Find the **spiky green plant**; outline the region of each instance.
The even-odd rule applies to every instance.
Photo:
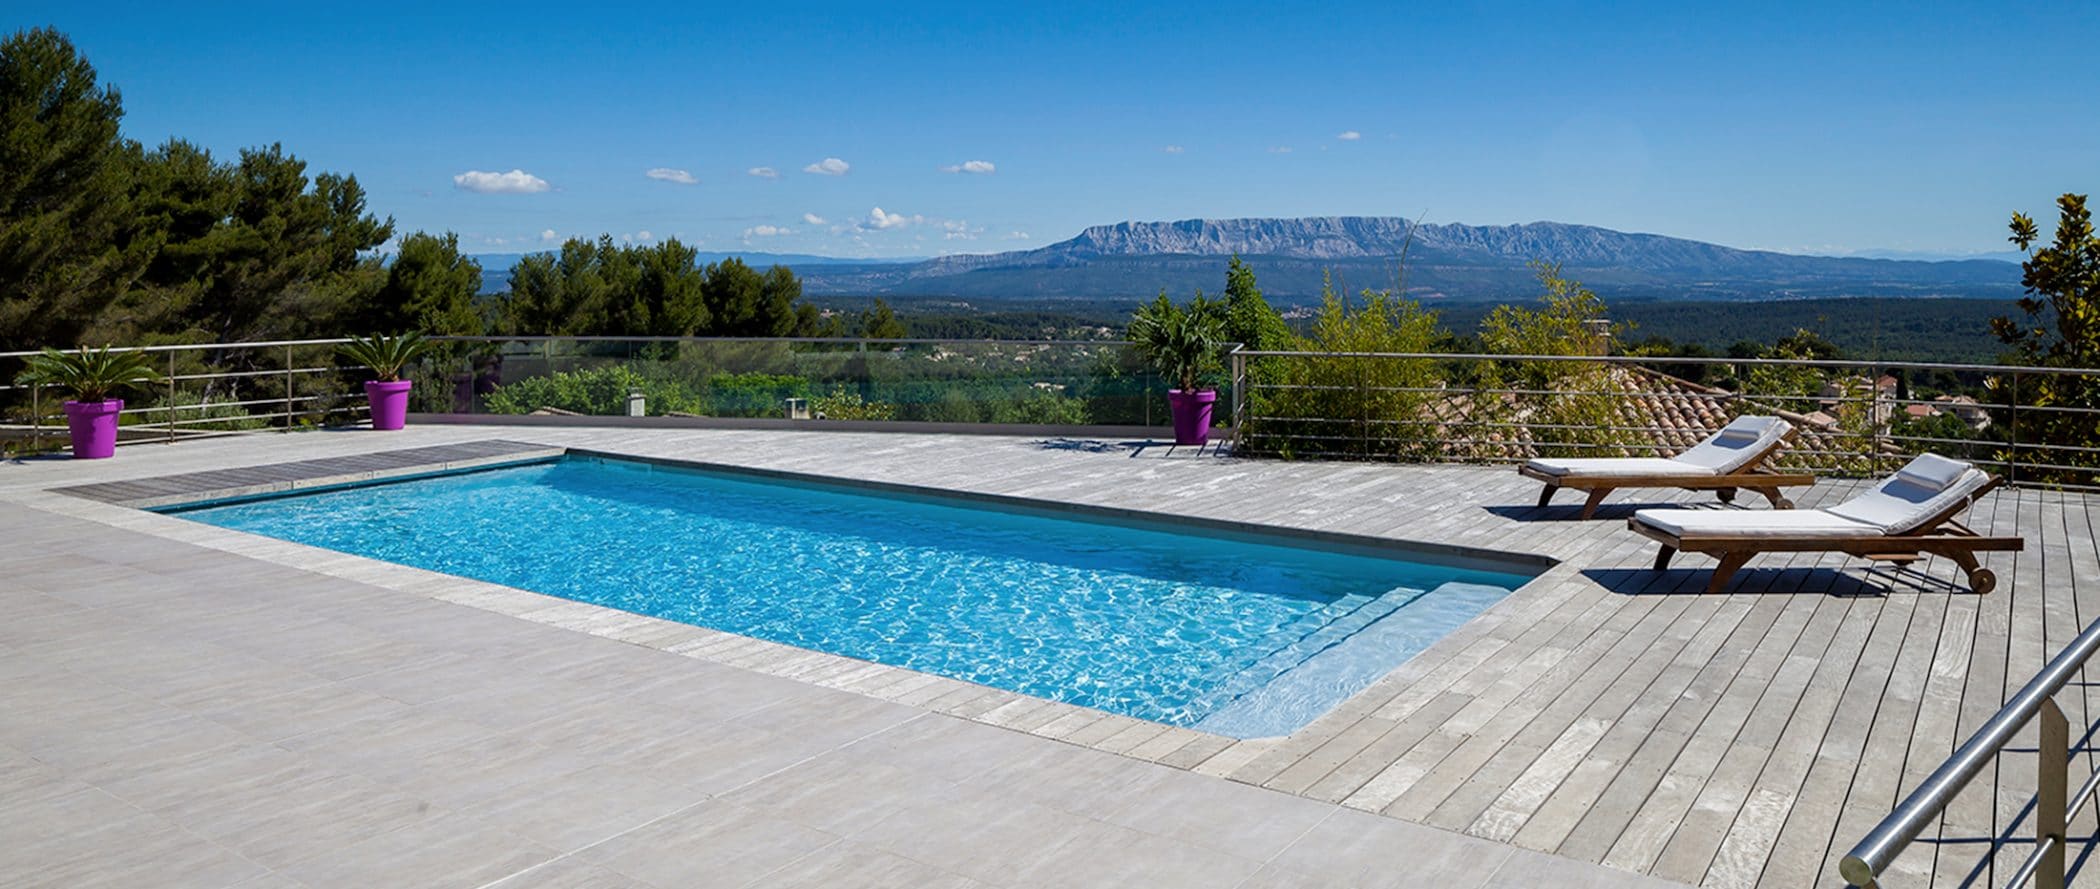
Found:
[[[419,332],[408,332],[397,336],[377,335],[369,337],[352,337],[350,342],[339,347],[339,352],[344,358],[373,370],[379,382],[391,382],[399,379],[402,368],[429,351],[430,345]]]
[[[1197,392],[1221,367],[1219,353],[1224,343],[1224,317],[1219,305],[1198,293],[1187,307],[1176,306],[1163,290],[1152,303],[1139,307],[1128,328],[1128,337],[1143,357],[1183,392]]]
[[[83,345],[72,352],[47,348],[40,354],[29,358],[26,369],[18,376],[18,382],[27,385],[56,385],[69,391],[76,402],[108,401],[114,394],[136,384],[159,381],[163,376],[154,369],[145,353],[137,351],[117,351],[108,345],[98,350]]]

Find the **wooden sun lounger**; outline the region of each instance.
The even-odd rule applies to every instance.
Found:
[[[1906,565],[1930,554],[1949,558],[1964,570],[1970,587],[1981,596],[1994,591],[1997,580],[1995,573],[1979,564],[1978,552],[2024,550],[2024,538],[1982,536],[1954,520],[1979,497],[2003,484],[1995,477],[1971,496],[1931,517],[1914,531],[1898,534],[1865,534],[1854,536],[1744,536],[1724,535],[1681,537],[1629,518],[1628,528],[1661,544],[1653,568],[1658,571],[1666,569],[1677,551],[1698,552],[1716,557],[1719,562],[1706,589],[1710,594],[1723,591],[1735,573],[1755,555],[1773,552],[1840,552],[1873,560]]]
[[[1790,509],[1795,504],[1783,495],[1781,488],[1813,485],[1815,478],[1810,474],[1780,472],[1762,468],[1762,464],[1776,454],[1796,433],[1790,429],[1787,434],[1774,440],[1740,469],[1725,474],[1699,473],[1606,476],[1573,474],[1557,476],[1526,465],[1518,467],[1520,474],[1546,484],[1536,506],[1545,508],[1560,488],[1588,491],[1588,495],[1580,514],[1580,519],[1591,519],[1604,498],[1619,488],[1675,488],[1685,490],[1714,490],[1722,503],[1732,503],[1738,489],[1749,490],[1762,495],[1777,509]]]

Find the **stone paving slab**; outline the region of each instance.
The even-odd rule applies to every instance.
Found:
[[[1291,854],[1314,840],[1452,862],[1457,886],[1488,886],[1519,850],[909,707],[236,555],[12,503],[0,512],[0,560],[12,582],[0,587],[0,883],[12,886],[572,887],[803,886],[1282,886],[1271,877],[1331,886],[1384,885],[1380,866],[1323,848]],[[1527,851],[1527,875],[1628,886],[1652,880]],[[153,553],[141,563],[104,556]]]
[[[112,677],[137,682],[169,665],[212,664],[212,681],[152,680],[161,708],[213,706],[230,731],[276,732],[278,714],[313,707],[317,750],[348,756],[350,742],[321,743],[365,719],[411,726],[375,736],[380,763],[524,741],[557,754],[612,758],[654,752],[690,769],[682,783],[711,801],[785,770],[769,740],[780,726],[709,723],[755,719],[741,688],[762,700],[820,694],[907,714],[896,727],[841,717],[830,750],[867,749],[916,725],[969,734],[965,745],[929,767],[898,744],[882,754],[904,784],[939,770],[939,805],[990,805],[973,776],[1004,761],[1020,770],[1005,785],[1062,787],[1045,801],[1018,796],[1013,833],[1091,836],[1060,813],[1146,834],[1099,833],[1105,844],[1136,849],[1161,838],[1206,848],[1188,833],[1115,820],[1161,790],[1093,771],[1112,763],[1321,808],[1321,826],[1262,860],[1257,838],[1215,853],[1261,860],[1205,885],[1383,885],[1382,852],[1328,835],[1330,826],[1488,844],[1463,857],[1491,877],[1603,862],[1613,867],[1555,872],[1568,885],[1611,884],[1642,872],[1707,886],[1836,885],[1834,858],[2083,624],[2098,567],[2085,497],[2016,488],[1986,499],[1971,517],[1978,531],[2029,535],[2030,552],[1987,557],[2004,582],[1991,598],[1968,596],[1949,567],[1932,561],[1898,572],[1815,553],[1756,559],[1730,593],[1704,597],[1701,559],[1652,573],[1652,549],[1618,521],[1638,504],[1715,506],[1694,494],[1638,491],[1616,494],[1595,522],[1574,521],[1575,506],[1535,508],[1536,488],[1505,468],[1262,463],[1135,443],[778,431],[532,429],[533,443],[1077,504],[1536,554],[1562,563],[1291,738],[1236,741],[516,591],[256,538],[47,492],[52,488],[486,440],[499,430],[454,426],[392,434],[270,436],[127,448],[117,460],[0,465],[0,500],[57,516],[0,539],[0,559],[35,595],[0,600],[24,628],[0,625],[0,655],[14,655],[22,631],[85,634],[21,668],[44,674],[124,653]],[[1027,883],[1051,871],[975,872],[978,852],[1008,848],[995,817],[952,826],[975,840],[858,831],[804,809],[780,817],[835,838],[791,871],[806,881],[863,871],[875,883],[929,864],[960,881]],[[2008,830],[2031,786],[2032,763],[2015,758],[1961,798],[1946,827],[1900,862],[1923,877],[1989,874],[1988,846],[1967,840]],[[430,801],[493,819],[492,829],[549,849],[579,839],[567,826],[501,820],[502,805],[472,795],[509,792],[500,767]],[[664,719],[586,697],[595,680],[657,690],[685,706],[722,699],[729,707]],[[208,756],[224,738],[157,722],[116,742],[136,746],[168,733],[170,756]],[[572,854],[528,877],[556,886],[609,873],[647,885],[647,876]],[[85,563],[53,551],[80,534],[129,533],[128,544]],[[312,584],[333,591],[294,617],[255,598]],[[57,685],[83,694],[85,725],[121,718],[107,691]],[[303,678],[280,689],[244,658],[285,658]],[[166,577],[214,570],[226,579],[168,598]],[[1829,481],[1796,497],[1808,506],[1844,498],[1856,484]],[[443,725],[386,710],[372,695],[420,714],[446,701]],[[362,682],[337,705],[312,683]],[[880,820],[887,797],[840,809]],[[611,786],[632,760],[598,763]],[[730,822],[767,812],[741,798]],[[832,720],[786,720],[791,735]],[[337,646],[317,626],[351,626]],[[509,668],[521,656],[542,661],[540,671]],[[543,682],[548,710],[526,708]],[[1006,850],[1026,862],[1056,850]],[[1090,758],[1074,766],[1037,749]],[[699,668],[706,680],[665,682]]]

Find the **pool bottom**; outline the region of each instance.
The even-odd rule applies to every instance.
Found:
[[[1463,570],[1307,549],[1298,541],[1225,539],[1120,517],[1110,526],[1063,514],[1047,520],[929,493],[915,501],[818,483],[785,484],[613,460],[571,458],[551,467],[424,480],[183,512],[193,519],[826,653],[914,670],[1114,713],[1243,738],[1286,734],[1377,679],[1508,591],[1461,595]],[[636,581],[631,566],[694,563],[652,584]],[[1400,587],[1384,594],[1339,592],[1381,578]],[[1529,577],[1502,573],[1511,587]]]

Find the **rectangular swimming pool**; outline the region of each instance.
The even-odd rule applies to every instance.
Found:
[[[164,509],[195,521],[953,678],[1140,718],[1241,737],[1286,735],[1397,666],[1530,578],[1527,571],[1444,566],[1295,540],[1222,532],[628,461],[571,455],[559,461],[260,499]]]

